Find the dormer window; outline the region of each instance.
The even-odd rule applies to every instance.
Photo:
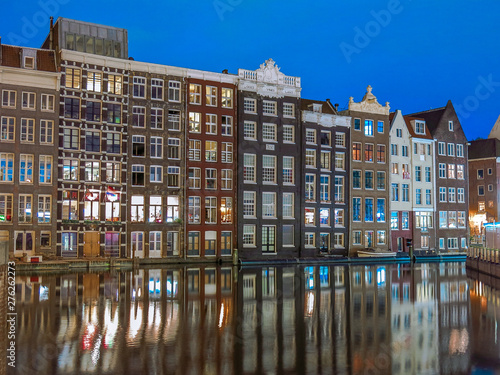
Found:
[[[29,56],[25,56],[24,59],[24,68],[29,69],[34,69],[34,58]]]
[[[313,112],[316,112],[321,113],[322,111],[322,104],[320,104],[314,103],[313,106]]]
[[[418,134],[425,134],[425,122],[421,121],[415,121],[415,133]]]
[[[453,131],[454,129],[454,125],[453,121],[449,121],[449,131]]]

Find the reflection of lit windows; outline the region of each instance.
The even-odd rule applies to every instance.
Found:
[[[353,237],[353,244],[356,245],[360,245],[361,243],[361,231],[353,231],[352,235]]]
[[[177,196],[167,196],[167,222],[173,222],[179,219],[179,197]]]
[[[320,225],[325,226],[330,226],[330,210],[326,208],[320,208],[319,213],[319,215]]]
[[[305,224],[308,225],[314,225],[315,223],[315,208],[305,208]]]

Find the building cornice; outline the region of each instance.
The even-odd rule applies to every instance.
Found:
[[[322,126],[328,127],[341,126],[345,127],[350,128],[351,124],[351,116],[341,116],[310,111],[302,110],[302,118],[303,122],[317,123]]]
[[[59,73],[53,72],[49,72],[38,70],[0,66],[0,84],[10,84],[19,86],[34,87],[44,89],[49,89],[59,91],[60,85],[60,77]]]

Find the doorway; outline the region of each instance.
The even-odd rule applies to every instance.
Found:
[[[84,256],[87,257],[98,257],[100,254],[100,232],[94,231],[90,231],[92,232],[85,232],[84,235]]]

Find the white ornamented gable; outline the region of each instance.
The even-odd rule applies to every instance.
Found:
[[[390,107],[388,102],[383,106],[379,104],[376,97],[372,93],[372,88],[370,85],[367,87],[367,91],[360,103],[354,102],[353,97],[349,97],[349,110],[354,111],[369,113],[379,114],[384,115],[389,115]]]

